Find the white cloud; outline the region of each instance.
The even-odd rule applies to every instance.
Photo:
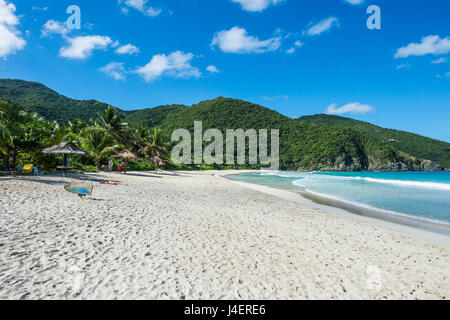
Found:
[[[450,78],[450,72],[446,72],[448,73],[445,73],[445,77],[448,78]]]
[[[167,76],[186,79],[193,78],[198,78],[202,75],[198,68],[192,66],[191,61],[195,56],[191,53],[185,53],[180,51],[176,51],[168,55],[162,54],[154,55],[149,63],[142,67],[138,68],[135,72],[141,76],[145,81],[150,82],[155,80],[163,76]]]
[[[346,2],[350,4],[355,5],[361,4],[365,1],[363,0],[343,0]]]
[[[426,55],[431,54],[435,55],[446,54],[450,52],[450,38],[448,37],[442,39],[436,35],[431,35],[422,38],[420,43],[411,43],[404,47],[399,48],[396,52],[394,58],[406,58],[410,56],[422,56]]]
[[[295,53],[295,48],[289,48],[291,49],[287,49],[286,52],[287,54],[291,54]]]
[[[126,71],[123,63],[116,62],[112,62],[98,70],[104,73],[110,77],[116,80],[124,80],[126,79],[125,75]]]
[[[441,57],[443,58],[436,59],[438,60],[434,60],[430,63],[435,64],[439,64],[446,63],[448,62],[447,58]]]
[[[402,69],[406,69],[410,67],[410,65],[408,64],[400,64],[396,66],[397,71],[398,70]]]
[[[163,10],[159,9],[147,5],[148,0],[118,0],[118,4],[120,5],[124,5],[128,7],[133,8],[139,11],[145,15],[147,16],[154,17],[158,16],[162,11]],[[124,7],[122,7],[122,13],[127,14],[128,14],[128,9]]]
[[[42,7],[32,6],[32,11],[47,11],[48,9],[48,7]]]
[[[228,30],[224,30],[216,33],[213,38],[211,45],[212,47],[217,46],[224,52],[229,53],[260,53],[278,50],[281,44],[281,36],[274,37],[266,40],[260,40],[256,37],[248,35],[246,30],[242,28],[236,26]]]
[[[139,53],[139,49],[135,46],[131,44],[127,44],[119,47],[115,50],[115,53],[120,54],[129,54],[127,55],[137,54]]]
[[[327,18],[322,20],[317,23],[310,23],[309,27],[304,31],[305,34],[309,36],[314,36],[319,35],[327,31],[336,26],[336,27],[339,26],[339,19],[335,17],[329,17]]]
[[[294,43],[294,47],[292,47],[286,50],[287,55],[288,54],[292,54],[296,52],[296,47],[299,48],[303,46],[303,43],[300,41],[295,41]]]
[[[0,0],[0,57],[5,58],[10,54],[14,54],[18,51],[22,50],[25,46],[26,42],[21,36],[20,30],[19,32],[16,27],[19,23],[19,18],[15,14],[16,8],[13,3],[8,3],[4,0]]]
[[[232,0],[232,2],[240,4],[243,10],[249,11],[252,12],[260,12],[264,10],[271,5],[275,5],[285,0]]]
[[[215,73],[219,73],[220,72],[217,68],[216,66],[212,65],[211,65],[207,67],[206,70],[213,74]]]
[[[271,101],[272,103],[272,101],[281,100],[287,100],[289,99],[288,95],[284,94],[286,95],[279,95],[270,97],[268,96],[263,96],[262,98],[267,101]]]
[[[101,36],[95,35],[93,36],[80,36],[73,38],[66,38],[69,43],[69,46],[63,47],[60,50],[60,56],[62,57],[74,59],[85,59],[91,56],[94,50],[105,50],[113,42],[110,38],[106,36]]]
[[[358,102],[354,102],[342,106],[340,107],[339,108],[337,104],[332,104],[328,106],[325,112],[327,114],[334,114],[332,115],[349,113],[358,114],[365,114],[369,112],[374,110],[373,106],[362,104]]]
[[[41,37],[45,37],[51,34],[59,34],[64,36],[65,35],[71,31],[67,28],[65,23],[56,21],[54,20],[48,20],[43,26],[42,30],[41,31]]]

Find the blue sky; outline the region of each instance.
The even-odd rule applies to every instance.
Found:
[[[272,108],[290,117],[328,112],[363,120],[386,127],[406,130],[450,142],[449,120],[450,116],[450,2],[446,0],[320,0],[93,0],[0,0],[0,78],[15,78],[40,82],[69,97],[80,99],[96,99],[126,109],[135,109],[175,103],[189,105],[219,96],[243,99]],[[366,25],[368,5],[377,5],[381,10],[381,30],[369,30]],[[77,4],[81,10],[81,30],[72,30],[67,27],[67,6]]]

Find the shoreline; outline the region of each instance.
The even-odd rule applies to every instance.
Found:
[[[27,176],[14,179],[0,178],[0,248],[0,299],[133,299],[186,300],[363,299],[448,299],[450,287],[450,246],[442,241],[443,236],[353,214],[314,203],[297,193],[255,185],[241,184],[221,176],[225,172],[130,172],[126,175],[107,173],[67,176]],[[93,195],[82,199],[64,190],[65,183],[101,179],[115,181],[116,185],[95,183]]]
[[[307,191],[297,191],[293,189],[284,188],[234,180],[227,177],[229,176],[258,172],[258,170],[244,170],[239,173],[234,172],[232,173],[216,174],[214,175],[245,187],[278,197],[279,198],[290,201],[313,208],[319,208],[331,214],[335,214],[367,222],[373,225],[385,227],[414,236],[443,245],[450,247],[450,227],[442,224],[403,215],[404,214],[384,213],[381,210],[365,208],[342,201],[311,193]]]

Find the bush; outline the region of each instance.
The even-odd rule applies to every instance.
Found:
[[[99,172],[99,169],[96,167],[91,165],[88,165],[84,166],[84,171],[89,172]]]
[[[133,160],[135,161],[130,161],[127,163],[127,167],[128,171],[150,171],[155,170],[154,164],[146,161],[140,160]]]

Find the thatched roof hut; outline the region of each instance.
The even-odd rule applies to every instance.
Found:
[[[137,156],[130,151],[128,150],[124,150],[119,152],[113,156],[111,157],[116,158],[130,159],[137,158],[139,157]]]
[[[47,148],[43,150],[43,153],[60,154],[87,154],[87,151],[84,150],[76,146],[74,143],[70,142],[62,142],[54,146]]]

